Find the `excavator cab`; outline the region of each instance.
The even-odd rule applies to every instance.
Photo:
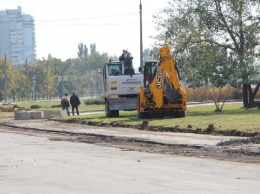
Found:
[[[144,67],[144,86],[147,87],[150,85],[155,76],[156,72],[158,68],[158,66],[157,61],[146,61]]]

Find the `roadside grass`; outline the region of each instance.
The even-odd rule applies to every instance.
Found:
[[[36,110],[50,110],[48,109],[55,110],[59,110],[62,108],[58,106],[60,105],[60,99],[56,99],[58,100],[40,101],[25,101],[19,102],[16,104],[20,107],[23,107],[27,109],[27,110],[32,108],[30,107],[33,105],[39,105],[40,107],[40,108]],[[104,105],[89,104],[87,105],[83,103],[79,106],[79,108],[81,111],[94,110],[103,109]]]
[[[248,108],[243,108],[242,103],[240,104],[229,104],[225,105],[222,112],[215,112],[215,106],[198,106],[189,108],[188,112],[187,119],[184,125],[189,123],[194,128],[200,128],[204,129],[208,127],[211,123],[216,129],[221,131],[236,130],[244,132],[260,132],[260,118],[259,120],[260,112],[260,108],[254,108],[246,109]]]
[[[0,114],[0,118],[3,117],[10,117],[14,116],[13,107],[14,104],[16,104],[18,108],[16,109],[21,110],[61,110],[61,107],[59,107],[60,103],[60,99],[56,99],[52,100],[41,100],[31,101],[33,100],[25,101],[7,102],[0,106],[1,108]],[[82,103],[79,107],[80,112],[81,111],[98,110],[104,110],[104,105],[89,104],[87,105],[84,103],[84,99],[81,99]],[[33,106],[38,106],[41,108],[34,109],[30,108]]]
[[[239,131],[245,133],[260,133],[260,108],[251,108],[249,109],[243,108],[242,103],[236,103],[232,104],[225,104],[222,112],[215,112],[215,105],[203,105],[189,106],[187,112],[187,116],[184,118],[173,118],[167,117],[163,118],[137,119],[137,111],[120,111],[120,117],[116,118],[107,118],[104,113],[82,114],[78,116],[64,117],[53,117],[57,120],[66,120],[69,122],[77,122],[82,123],[83,121],[113,125],[117,123],[121,125],[125,125],[129,126],[138,127],[142,125],[144,121],[148,121],[148,127],[167,128],[172,128],[189,129],[185,131],[190,131],[192,130],[197,131],[204,130],[208,129],[210,125],[213,126],[215,131]],[[61,107],[57,107],[60,103],[59,99],[55,100],[43,101],[20,101],[16,102],[17,106],[22,108],[26,110],[61,110]],[[83,111],[104,110],[104,105],[100,105],[90,104],[86,105],[82,99],[82,103],[78,110]],[[14,112],[5,111],[1,110],[0,113],[0,117],[10,117],[14,116]],[[38,105],[41,107],[38,109],[30,109],[31,105]],[[4,108],[12,107],[14,105],[9,105],[1,106]],[[54,105],[55,108],[50,108]]]
[[[113,125],[116,123],[133,126],[141,126],[144,120],[148,122],[148,126],[156,127],[173,128],[187,129],[196,131],[197,130],[204,130],[208,129],[210,125],[214,127],[214,131],[238,131],[244,133],[260,133],[260,108],[253,108],[247,109],[242,107],[242,103],[238,103],[234,104],[226,104],[222,112],[215,112],[215,105],[206,105],[196,106],[188,108],[187,115],[185,118],[172,118],[168,117],[162,118],[154,118],[146,119],[142,120],[137,118],[137,111],[120,111],[120,117],[116,118],[107,118],[104,113],[99,113],[69,117],[61,118],[59,119],[72,120],[78,120],[79,122],[83,120],[87,120],[88,122],[101,123],[105,123]]]

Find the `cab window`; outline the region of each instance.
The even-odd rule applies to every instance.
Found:
[[[122,72],[122,68],[121,64],[109,64],[108,67],[108,71],[109,75],[114,75],[114,76],[118,75],[122,75],[123,73]]]

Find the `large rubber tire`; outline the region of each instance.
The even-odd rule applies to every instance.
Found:
[[[105,101],[105,111],[106,117],[111,117],[111,113],[109,107],[109,103],[106,99]]]
[[[138,118],[143,119],[151,117],[149,116],[149,112],[139,112],[138,117]]]
[[[119,110],[110,110],[109,101],[107,100],[105,100],[105,111],[106,117],[119,117]]]
[[[148,118],[149,116],[149,112],[140,112],[140,98],[138,94],[137,99],[137,117],[141,119]]]
[[[112,117],[119,117],[119,110],[111,110],[112,114],[111,118]]]
[[[176,110],[176,115],[174,115],[178,118],[186,117],[186,111],[180,110]]]

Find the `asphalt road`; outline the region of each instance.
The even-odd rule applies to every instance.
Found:
[[[55,140],[55,134],[38,135],[22,134],[13,131],[9,131],[0,126],[0,193],[3,194],[53,194],[69,194],[104,193],[108,194],[137,193],[154,193],[159,194],[186,193],[213,193],[258,194],[260,189],[260,171],[259,164],[250,164],[201,158],[185,157],[173,155],[131,151],[123,149],[85,143]]]

